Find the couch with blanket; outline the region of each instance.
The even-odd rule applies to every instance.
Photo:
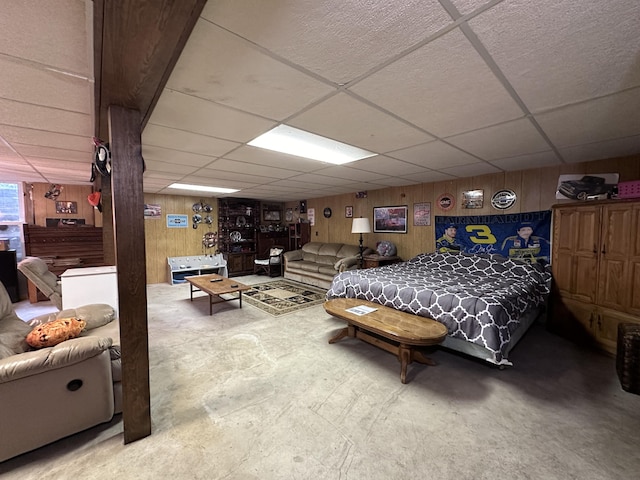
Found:
[[[122,402],[119,325],[114,308],[104,304],[93,304],[38,317],[28,323],[18,318],[13,309],[11,301],[4,287],[0,285],[0,462],[112,419],[113,415],[122,411]],[[62,326],[70,320],[53,320],[74,318],[72,327],[85,326],[79,336],[62,341],[54,346],[33,347],[26,341],[38,341],[45,344],[69,337]],[[46,329],[45,325],[59,325],[58,329]],[[28,335],[38,326],[37,335]]]
[[[331,243],[311,242],[303,245],[301,249],[284,253],[284,277],[293,280],[323,288],[329,288],[335,275],[346,270],[357,268],[359,253],[359,246],[340,243]],[[374,250],[364,247],[363,255],[371,254]]]

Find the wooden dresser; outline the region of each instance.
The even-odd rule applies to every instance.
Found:
[[[586,341],[612,354],[616,353],[617,329],[619,322],[634,322],[640,324],[640,207],[640,201],[601,201],[557,205],[553,207],[553,246],[552,265],[554,281],[549,320],[549,329],[577,341]]]

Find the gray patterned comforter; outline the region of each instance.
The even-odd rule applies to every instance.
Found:
[[[512,333],[520,326],[520,318],[523,313],[542,304],[549,292],[550,274],[539,266],[516,262],[497,255],[475,255],[467,254],[431,253],[419,255],[408,261],[378,268],[346,271],[336,276],[326,295],[327,299],[343,297],[364,299],[418,315],[432,318],[446,325],[450,336],[480,345],[493,353],[497,364],[506,360]]]

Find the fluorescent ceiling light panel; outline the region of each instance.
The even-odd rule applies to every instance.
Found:
[[[239,191],[238,189],[234,189],[217,187],[206,186],[186,184],[174,183],[167,188],[169,188],[198,191],[218,193],[234,193]]]
[[[311,159],[339,165],[374,156],[378,154],[343,143],[295,128],[285,125],[280,125],[252,140],[248,145]]]

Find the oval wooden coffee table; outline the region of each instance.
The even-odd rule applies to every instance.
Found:
[[[383,349],[396,355],[401,363],[401,380],[403,384],[407,383],[406,378],[407,365],[414,361],[429,365],[437,365],[434,361],[414,348],[440,344],[445,338],[448,332],[444,325],[432,319],[407,313],[365,300],[349,298],[340,298],[324,302],[324,308],[329,314],[347,322],[347,326],[335,336],[329,340],[330,345],[345,337],[357,338]],[[361,315],[348,311],[361,306],[376,309]]]

